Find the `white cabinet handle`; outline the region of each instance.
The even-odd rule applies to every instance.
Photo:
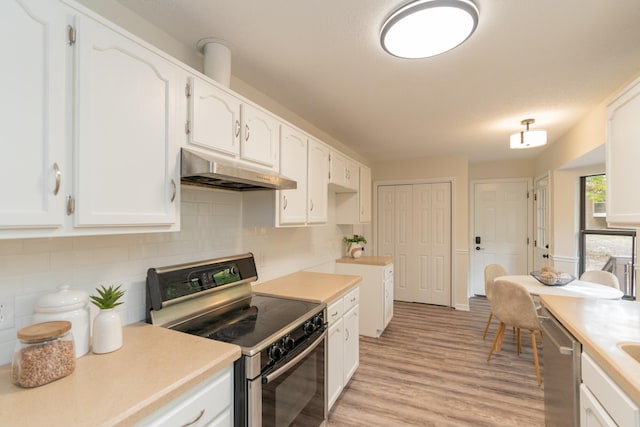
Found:
[[[53,167],[55,174],[55,186],[53,192],[54,196],[58,194],[61,184],[61,172],[57,163],[54,162]]]
[[[314,207],[313,201],[311,199],[310,201],[310,211],[313,211]]]
[[[245,141],[248,141],[250,136],[250,129],[247,123],[245,126]]]
[[[345,341],[348,341],[349,339],[349,330],[347,329],[345,329]]]
[[[235,136],[238,137],[240,133],[240,129],[241,129],[239,120],[236,120],[235,123]]]
[[[170,202],[174,202],[174,201],[176,197],[177,187],[174,179],[171,180],[172,190],[172,194],[170,198]]]
[[[288,204],[287,200],[286,195],[283,195],[283,210],[286,210]]]
[[[202,409],[197,417],[191,421],[186,423],[187,424],[183,424],[182,427],[187,427],[196,424],[203,416],[205,412],[205,409]]]

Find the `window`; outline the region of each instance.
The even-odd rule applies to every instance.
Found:
[[[608,227],[606,219],[606,174],[580,177],[581,196],[580,243],[580,273],[591,270],[608,270],[617,276],[622,290],[626,296],[635,299],[635,280],[633,266],[635,239],[635,231],[628,229],[616,229]]]

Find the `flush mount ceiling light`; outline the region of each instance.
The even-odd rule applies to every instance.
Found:
[[[416,0],[395,11],[385,22],[382,27],[380,39],[383,49],[392,55],[403,58],[424,58],[437,55],[452,49],[464,42],[474,31],[477,25],[479,16],[478,9],[471,0]]]
[[[518,149],[531,148],[541,146],[547,144],[547,132],[544,130],[529,130],[529,125],[535,123],[535,119],[526,119],[521,121],[521,125],[526,125],[526,130],[521,132],[512,134],[510,137],[510,149]]]

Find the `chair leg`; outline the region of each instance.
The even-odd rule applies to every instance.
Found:
[[[493,316],[493,313],[491,312],[490,311],[489,315],[484,331],[483,336],[483,340],[484,340],[486,336]]]
[[[535,335],[535,331],[531,330],[531,338],[533,353],[534,358],[534,362],[536,373],[537,380],[539,387],[541,384],[541,380],[539,364],[537,348]]]
[[[489,361],[494,351],[494,350],[499,351],[500,351],[499,344],[501,342],[503,333],[505,329],[505,325],[502,321],[499,326],[493,341],[492,344],[490,351],[487,358],[487,361]]]
[[[517,328],[516,336],[517,346],[517,355],[518,355],[522,352],[521,339],[521,333],[520,328]]]

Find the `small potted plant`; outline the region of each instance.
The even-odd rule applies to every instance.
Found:
[[[113,286],[96,288],[98,295],[94,295],[90,296],[91,302],[101,310],[94,319],[93,328],[93,336],[92,351],[97,354],[108,353],[119,349],[122,345],[122,322],[118,312],[114,308],[124,303],[120,299],[124,296],[125,292],[120,285],[116,287]]]
[[[349,237],[345,236],[342,241],[346,244],[347,250],[347,255],[354,258],[359,258],[364,250],[363,244],[367,243],[365,236],[355,235],[354,233],[353,237]]]

